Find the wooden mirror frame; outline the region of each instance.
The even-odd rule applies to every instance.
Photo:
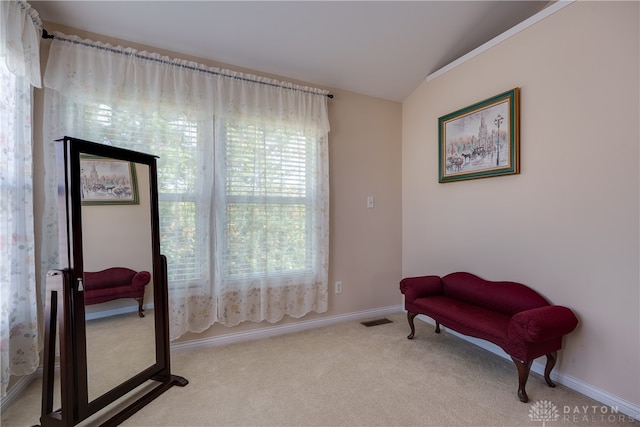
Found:
[[[42,427],[73,426],[88,418],[150,380],[158,382],[153,388],[104,422],[101,426],[116,426],[173,386],[184,386],[189,383],[185,378],[171,374],[170,359],[167,272],[166,258],[160,253],[159,220],[156,156],[69,137],[65,137],[57,141],[56,154],[58,181],[60,253],[62,269],[48,272],[46,287],[44,366],[43,377],[41,422]],[[147,165],[149,169],[149,186],[150,194],[154,316],[155,322],[155,363],[93,400],[89,402],[86,341],[85,306],[82,283],[83,273],[83,255],[80,171],[80,154],[109,158]],[[56,358],[56,338],[58,334],[60,345],[60,409],[54,409]]]

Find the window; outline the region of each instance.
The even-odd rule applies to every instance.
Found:
[[[161,252],[167,256],[169,281],[172,289],[197,286],[209,280],[208,265],[209,255],[208,246],[203,237],[208,235],[205,231],[208,227],[202,222],[208,220],[209,207],[196,193],[203,184],[198,177],[198,171],[203,169],[202,142],[207,130],[212,128],[212,122],[200,122],[190,121],[178,116],[165,118],[155,114],[144,115],[125,109],[113,109],[106,105],[96,104],[81,106],[82,114],[83,138],[93,141],[153,154],[158,156],[158,189],[161,242]]]
[[[218,167],[218,176],[223,178],[224,188],[219,188],[225,209],[217,209],[216,227],[221,247],[218,270],[224,284],[238,284],[253,278],[265,278],[313,276],[317,266],[313,234],[315,195],[313,156],[318,142],[299,133],[250,124],[219,121],[218,142],[223,160],[215,163],[206,146],[213,145],[213,121],[190,121],[182,117],[161,117],[156,113],[144,115],[125,108],[115,109],[103,104],[76,105],[76,113],[82,123],[83,138],[157,155],[161,245],[162,253],[167,256],[170,288],[174,290],[206,284],[210,281],[211,239],[208,226],[214,221],[213,207],[204,195],[213,179],[213,168]]]
[[[314,268],[314,262],[311,227],[313,222],[312,207],[315,196],[312,183],[312,141],[299,133],[290,134],[278,129],[269,129],[259,126],[227,123],[223,126],[225,182],[224,239],[225,264],[223,268],[223,276],[228,282],[253,277],[311,274]]]

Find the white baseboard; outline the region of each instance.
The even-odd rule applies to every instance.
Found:
[[[13,386],[9,389],[4,397],[2,397],[0,405],[0,412],[4,411],[7,408],[16,400],[20,397],[23,391],[29,386],[31,382],[37,379],[42,376],[43,372],[42,366],[40,366],[31,374],[20,377]]]
[[[611,393],[594,386],[570,375],[565,374],[560,370],[555,367],[550,376],[553,381],[563,385],[570,389],[582,394],[595,400],[610,408],[615,408],[621,413],[640,421],[640,405],[629,402]],[[449,333],[478,346],[503,358],[511,361],[511,358],[498,346],[485,340],[467,336],[445,327],[441,325],[441,329],[445,330]],[[543,376],[544,372],[545,364],[534,360],[531,370],[536,373]],[[416,319],[435,326],[433,319],[423,316],[417,316]]]
[[[115,308],[91,312],[86,312],[85,316],[86,320],[90,320],[99,319],[112,316],[131,313],[138,312],[138,305],[130,305],[125,307]],[[143,304],[143,310],[148,310],[153,309],[153,304]]]
[[[206,338],[171,344],[171,350],[175,351],[196,350],[200,348],[206,348],[219,345],[228,344],[292,333],[348,321],[359,320],[392,314],[399,313],[404,310],[402,305],[396,305],[381,308],[368,310],[306,321],[300,321],[293,323],[262,328],[257,330],[227,334],[214,337]]]

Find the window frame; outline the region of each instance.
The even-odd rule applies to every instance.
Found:
[[[222,280],[222,287],[235,287],[261,279],[266,279],[273,286],[304,282],[312,279],[317,273],[317,258],[314,253],[316,238],[313,232],[314,214],[312,207],[317,194],[313,191],[314,183],[314,163],[316,154],[313,149],[314,139],[306,136],[301,137],[304,141],[304,156],[305,172],[304,176],[305,190],[303,196],[286,196],[262,194],[254,195],[233,195],[228,193],[227,189],[229,140],[227,130],[227,126],[243,127],[243,123],[234,123],[230,121],[220,121],[219,141],[222,151],[223,161],[218,164],[224,164],[221,176],[224,182],[220,184],[220,188],[225,208],[219,213],[218,224],[223,225],[221,233],[223,247],[220,268]],[[229,219],[228,214],[230,204],[242,204],[240,203],[262,205],[303,205],[305,209],[304,230],[304,267],[298,269],[273,271],[264,273],[259,271],[236,273],[231,273],[228,258],[230,236],[228,232]],[[249,123],[245,126],[257,128],[266,135],[271,132],[266,126],[253,123]],[[272,133],[279,133],[281,130],[275,129]]]
[[[98,139],[103,143],[115,145],[139,151],[149,151],[137,144],[133,144],[108,134],[101,126],[109,127],[117,125],[118,116],[126,116],[130,114],[129,109],[125,106],[112,106],[99,102],[92,103],[74,103],[74,108],[79,109],[78,118],[82,123],[83,137],[94,140]],[[172,276],[172,267],[181,263],[172,263],[168,254],[168,270],[169,288],[171,292],[189,289],[196,289],[209,286],[211,279],[211,274],[209,266],[210,261],[202,263],[202,268],[197,268],[198,260],[210,260],[211,247],[207,244],[201,245],[195,244],[193,255],[193,263],[195,267],[191,271],[191,276],[176,279],[177,273]],[[204,184],[195,177],[195,191],[167,191],[162,185],[162,165],[163,157],[160,152],[158,164],[159,175],[158,180],[158,197],[160,213],[162,213],[162,203],[193,203],[194,240],[202,233],[203,224],[197,214],[198,210],[198,188]],[[199,145],[204,144],[208,135],[212,135],[213,119],[196,121],[177,116],[171,119],[165,119],[158,114],[157,120],[162,120],[170,132],[183,132],[186,138],[187,133],[195,131],[196,137],[194,158],[197,163],[197,168],[203,168],[203,161],[199,155]],[[142,136],[146,133],[145,128],[148,124],[145,120],[146,116],[135,126],[128,129]],[[161,215],[160,221],[161,247],[167,248],[165,242],[173,240],[162,227],[163,220]],[[102,135],[102,139],[90,135]]]

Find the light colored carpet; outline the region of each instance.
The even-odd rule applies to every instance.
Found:
[[[190,380],[186,387],[174,387],[126,421],[123,426],[478,426],[554,426],[558,425],[611,426],[640,426],[629,417],[622,414],[611,414],[611,409],[564,387],[549,388],[539,375],[532,373],[526,386],[531,402],[524,404],[517,399],[517,373],[513,363],[448,333],[435,334],[431,325],[416,321],[417,332],[414,340],[406,339],[409,331],[404,312],[386,317],[394,322],[368,328],[355,321],[264,339],[197,350],[175,352],[172,356],[172,372]],[[40,384],[37,380],[23,398],[2,414],[2,426],[31,426],[39,420]],[[534,413],[534,406],[545,402],[545,411]],[[94,419],[82,425],[98,425]]]

